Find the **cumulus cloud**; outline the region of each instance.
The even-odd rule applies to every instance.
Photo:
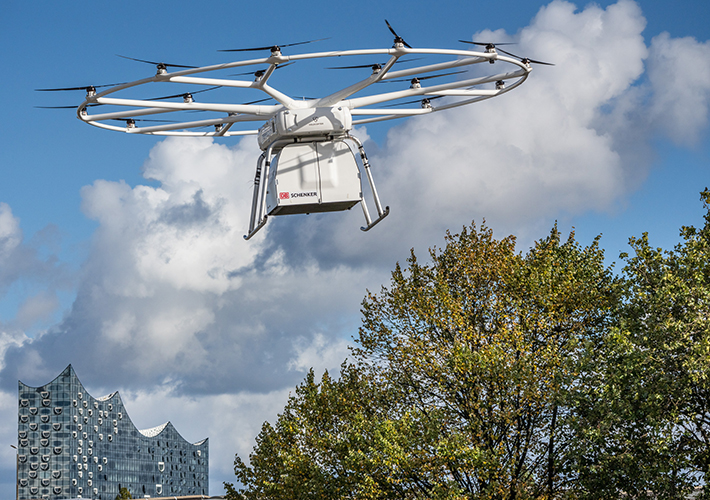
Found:
[[[53,255],[43,260],[38,254],[37,249],[24,243],[19,219],[13,215],[11,207],[7,203],[0,202],[0,296],[6,292],[7,288],[20,279],[41,280],[49,280],[61,271],[56,267],[56,259]]]
[[[48,226],[36,233],[29,242],[25,242],[19,218],[15,217],[10,206],[0,201],[0,300],[14,286],[13,299],[18,305],[14,317],[9,317],[6,307],[3,312],[8,315],[4,318],[0,314],[0,331],[30,331],[35,325],[50,321],[59,308],[59,301],[57,297],[57,290],[65,289],[72,285],[72,278],[67,266],[60,263],[53,252],[44,250],[57,246],[56,227]]]
[[[7,365],[1,372],[3,387],[13,387],[18,378],[34,386],[48,382],[70,362],[94,393],[101,394],[118,389],[136,401],[128,406],[137,425],[148,428],[170,418],[185,437],[194,441],[212,435],[213,470],[219,471],[213,490],[228,478],[234,452],[246,454],[263,421],[274,415],[288,393],[310,367],[336,369],[347,354],[346,340],[357,329],[357,308],[366,287],[376,286],[381,276],[371,270],[355,269],[343,263],[323,270],[314,259],[297,267],[286,263],[285,250],[265,248],[270,226],[249,242],[244,241],[250,205],[253,169],[258,152],[253,141],[245,140],[231,148],[206,139],[170,139],[156,144],[144,166],[145,176],[158,182],[157,187],[99,180],[82,190],[84,214],[98,222],[88,259],[83,266],[76,300],[63,321],[41,337],[0,344]],[[23,315],[41,315],[51,302],[51,296],[39,295],[26,302]]]
[[[615,211],[644,180],[655,159],[652,141],[662,135],[682,144],[692,144],[707,131],[708,101],[710,89],[708,43],[659,35],[647,47],[643,35],[646,22],[638,3],[622,0],[604,9],[592,3],[580,11],[573,3],[556,0],[542,8],[528,26],[511,35],[502,30],[473,33],[472,40],[516,41],[514,52],[552,63],[556,66],[537,66],[522,87],[495,99],[433,115],[411,119],[389,130],[386,144],[370,156],[382,201],[393,209],[388,219],[364,239],[353,229],[361,215],[352,212],[347,220],[322,217],[318,222],[318,231],[313,230],[314,220],[300,221],[280,230],[298,241],[298,248],[308,248],[322,264],[337,255],[351,263],[382,265],[404,257],[411,246],[423,250],[437,241],[447,228],[456,230],[474,219],[480,223],[484,218],[502,235],[515,233],[527,244],[556,219],[591,211]],[[474,70],[499,71],[498,65]],[[299,253],[287,255],[295,260]]]
[[[233,277],[238,270],[252,263],[259,251],[260,244],[244,245],[242,239],[247,221],[249,201],[248,178],[233,174],[235,168],[246,171],[257,152],[252,141],[243,141],[235,150],[214,144],[210,139],[183,140],[175,139],[158,143],[144,167],[144,175],[161,183],[160,187],[138,186],[132,188],[124,183],[98,181],[82,190],[83,212],[100,223],[94,242],[95,247],[87,267],[87,273],[97,276],[95,266],[101,267],[101,289],[127,297],[146,297],[154,295],[156,287],[164,285],[180,290],[214,293],[223,293],[238,286],[239,280]],[[122,257],[105,259],[106,254]]]
[[[55,312],[60,306],[57,295],[53,291],[43,290],[38,293],[28,298],[20,305],[14,322],[19,329],[24,331],[29,328],[38,321],[42,321],[46,322],[52,318]]]
[[[250,242],[242,240],[248,225],[254,165],[259,152],[254,139],[244,139],[230,147],[205,139],[167,139],[155,145],[142,169],[151,186],[98,180],[82,189],[83,212],[98,223],[88,259],[83,266],[74,304],[62,322],[33,341],[19,335],[0,337],[5,366],[0,374],[5,388],[20,378],[31,384],[44,384],[71,362],[87,386],[103,388],[98,393],[121,389],[136,424],[146,428],[170,419],[189,440],[218,437],[212,441],[213,495],[230,476],[233,452],[245,455],[263,420],[272,419],[306,369],[337,369],[347,353],[346,345],[359,323],[359,304],[366,291],[386,282],[394,261],[404,259],[412,246],[420,253],[440,241],[445,231],[485,218],[500,234],[537,235],[553,218],[593,210],[608,210],[636,188],[652,162],[651,135],[660,133],[681,144],[697,142],[707,128],[710,66],[707,43],[658,35],[647,47],[642,34],[646,23],[638,4],[623,0],[604,9],[592,4],[580,10],[572,3],[556,0],[541,9],[530,25],[516,33],[495,32],[473,33],[472,38],[516,41],[516,52],[557,64],[553,67],[536,67],[528,81],[513,92],[485,102],[403,122],[391,128],[385,143],[368,147],[382,202],[391,206],[392,214],[366,235],[357,230],[363,221],[360,209],[340,214],[276,217]],[[0,287],[11,282],[39,261],[21,271],[23,236],[8,206],[0,204],[0,262],[16,264],[0,268]],[[18,317],[25,323],[45,316],[54,304],[52,294],[36,294],[26,300]],[[367,142],[367,128],[355,131]]]
[[[348,220],[319,218],[320,231],[311,230],[312,221],[300,221],[282,230],[298,241],[298,248],[309,248],[319,262],[329,262],[334,254],[355,264],[372,265],[373,260],[380,265],[404,258],[412,245],[421,251],[437,241],[447,228],[455,230],[475,219],[480,223],[484,218],[500,232],[529,236],[538,233],[556,217],[581,213],[590,210],[607,211],[637,185],[649,162],[628,162],[628,152],[640,153],[641,147],[617,140],[618,130],[634,116],[629,110],[613,120],[607,117],[626,105],[644,72],[644,63],[649,53],[642,34],[646,22],[637,3],[623,0],[604,9],[592,4],[581,11],[572,3],[557,0],[542,8],[532,22],[518,33],[508,34],[501,30],[472,34],[472,40],[516,41],[515,52],[540,60],[554,62],[556,66],[536,66],[527,82],[519,88],[496,99],[409,120],[391,129],[386,143],[371,159],[381,199],[393,209],[388,219],[365,238],[353,230],[362,214],[349,214]],[[504,71],[504,63],[472,70]]]
[[[653,38],[651,45],[651,54],[648,64],[648,73],[653,95],[650,112],[653,122],[672,140],[681,145],[693,145],[701,138],[707,127],[710,102],[710,42],[701,43],[690,37],[674,39],[667,33],[663,33]]]
[[[5,203],[0,203],[0,258],[7,259],[10,255],[17,247],[21,241],[21,232],[19,226],[19,222],[13,215],[9,206]]]
[[[357,305],[375,273],[351,268],[343,264],[323,270],[315,260],[300,266],[287,265],[284,250],[264,248],[269,228],[248,243],[244,239],[251,200],[251,175],[257,153],[254,141],[246,140],[231,148],[206,139],[169,139],[156,145],[144,166],[145,176],[161,183],[156,187],[99,180],[82,190],[84,213],[99,223],[72,310],[61,324],[27,348],[17,349],[11,360],[15,367],[27,365],[29,356],[41,356],[47,371],[57,372],[69,363],[93,375],[94,383],[109,385],[118,379],[129,387],[175,380],[175,390],[187,393],[250,390],[268,391],[295,383],[309,367],[304,360],[337,368],[345,352],[341,338],[355,331]],[[49,297],[38,297],[24,309],[40,314],[50,302]]]
[[[338,341],[334,341],[323,334],[319,333],[310,339],[300,339],[296,343],[296,356],[289,362],[288,367],[302,372],[307,371],[313,367],[332,367],[336,366],[346,358],[349,352],[348,347],[349,343],[343,338]]]

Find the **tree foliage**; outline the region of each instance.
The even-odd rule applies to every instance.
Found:
[[[652,247],[647,233],[629,240],[633,255],[621,254],[626,264],[623,271],[624,293],[617,312],[615,325],[594,349],[604,356],[592,363],[593,375],[586,385],[589,389],[582,400],[580,413],[584,428],[578,440],[586,497],[603,498],[620,490],[637,497],[651,491],[664,498],[685,498],[695,488],[707,483],[710,460],[710,193],[706,189],[702,194],[706,210],[704,227],[700,229],[691,226],[680,228],[682,242],[669,251]]]
[[[582,340],[603,330],[614,301],[613,277],[603,262],[603,254],[596,241],[588,247],[579,246],[572,235],[563,243],[556,228],[525,255],[516,254],[513,237],[495,241],[491,229],[470,227],[455,236],[448,235],[445,249],[431,251],[431,264],[421,265],[412,252],[407,270],[394,269],[391,287],[367,298],[363,306],[364,323],[358,340],[357,358],[397,391],[401,406],[418,409],[423,418],[437,420],[438,427],[429,461],[436,468],[424,480],[430,488],[438,487],[476,498],[549,498],[568,488],[573,475],[567,455],[571,417],[569,392],[580,370]]]
[[[340,380],[333,380],[326,371],[318,385],[312,370],[293,396],[273,427],[266,422],[257,439],[256,452],[250,456],[251,467],[246,466],[237,455],[235,462],[235,472],[240,483],[251,486],[248,491],[243,491],[243,498],[379,498],[385,496],[401,499],[403,492],[395,480],[397,462],[409,452],[401,447],[400,428],[407,425],[388,418],[386,392],[379,392],[355,366],[343,364]],[[229,484],[229,498],[241,498]]]
[[[123,487],[122,487],[117,495],[115,500],[124,500],[131,499],[133,498],[131,494],[127,488]]]
[[[265,423],[247,467],[238,456],[234,467],[243,490],[230,489],[231,498],[300,498],[309,497],[396,498],[459,498],[463,495],[484,498],[547,498],[566,488],[571,477],[567,457],[570,411],[568,390],[579,369],[581,340],[604,327],[612,300],[612,274],[603,265],[603,254],[597,243],[582,248],[572,237],[563,242],[556,228],[525,255],[516,253],[514,237],[496,240],[489,228],[472,226],[455,235],[448,234],[445,249],[430,251],[431,263],[421,265],[413,251],[406,269],[396,266],[390,287],[368,296],[363,303],[363,321],[354,355],[357,364],[344,366],[340,381],[325,375],[317,385],[312,373],[298,389],[274,427]]]
[[[709,477],[710,459],[710,192],[706,188],[701,195],[707,210],[704,226],[700,229],[690,226],[681,228],[682,242],[671,251],[664,252],[649,245],[647,233],[639,240],[632,239],[631,243],[636,255],[629,259],[626,269],[631,285],[623,326],[630,332],[632,345],[646,354],[647,385],[657,407],[675,423],[672,446],[676,455],[688,460],[683,464],[690,477]]]
[[[682,498],[707,480],[710,455],[710,192],[702,192],[707,211],[704,228],[683,227],[681,243],[670,251],[650,247],[647,235],[630,240],[633,256],[621,255],[626,265],[618,277],[606,266],[598,238],[584,247],[573,236],[563,239],[556,226],[526,253],[516,252],[513,236],[497,240],[489,228],[472,225],[454,235],[447,233],[445,247],[432,249],[425,264],[412,252],[404,267],[397,264],[388,287],[367,295],[362,304],[362,321],[350,363],[343,363],[338,380],[325,373],[318,382],[312,370],[273,424],[265,423],[247,463],[236,455],[235,470],[239,486],[226,484],[229,499],[330,498],[550,499],[639,498],[653,494],[660,498]]]

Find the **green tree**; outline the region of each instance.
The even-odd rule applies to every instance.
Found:
[[[624,270],[625,292],[618,314],[618,323],[598,347],[605,355],[594,363],[595,395],[587,394],[588,411],[581,413],[587,429],[579,443],[585,447],[582,463],[585,473],[581,479],[590,498],[603,498],[610,489],[637,496],[649,490],[664,498],[685,498],[694,487],[706,484],[709,478],[710,454],[710,193],[707,189],[700,194],[706,209],[704,226],[700,229],[690,226],[681,228],[681,242],[669,251],[651,247],[647,233],[630,240],[633,256],[622,255],[626,263]]]
[[[634,285],[627,315],[628,327],[639,347],[652,350],[655,375],[653,379],[657,401],[663,399],[662,409],[673,414],[682,433],[675,432],[678,454],[687,456],[689,473],[707,482],[710,477],[710,193],[707,189],[700,194],[706,210],[704,226],[700,230],[690,225],[681,229],[682,242],[671,251],[662,253],[657,249],[651,249],[646,234],[639,240],[631,240],[637,255],[630,260],[626,270]]]
[[[430,252],[432,264],[421,265],[412,253],[407,271],[395,268],[390,289],[383,289],[379,296],[369,295],[363,306],[364,322],[359,338],[358,359],[397,390],[400,404],[440,423],[428,461],[430,469],[422,480],[433,488],[447,488],[472,498],[550,498],[562,496],[571,486],[575,473],[567,453],[574,410],[569,391],[580,373],[583,341],[605,328],[616,297],[613,276],[603,263],[603,253],[596,240],[588,247],[579,246],[572,235],[563,243],[556,227],[524,256],[515,252],[513,237],[495,240],[490,229],[471,227],[454,236],[448,234],[446,248]]]
[[[501,499],[560,498],[568,494],[578,472],[569,452],[575,414],[573,390],[583,367],[585,340],[605,329],[616,298],[613,274],[603,265],[603,253],[596,240],[588,247],[579,246],[572,235],[563,243],[556,227],[525,255],[515,252],[515,238],[494,239],[491,229],[472,226],[455,235],[447,234],[445,248],[430,250],[431,264],[421,264],[412,251],[406,270],[397,265],[389,287],[367,296],[362,305],[363,322],[353,354],[358,364],[345,366],[338,382],[327,375],[316,385],[312,373],[298,389],[273,427],[265,423],[247,467],[237,455],[234,469],[243,487],[238,490],[227,484],[229,498],[497,498]]]
[[[250,456],[250,466],[245,465],[238,455],[235,459],[235,471],[237,478],[246,488],[238,490],[231,484],[226,484],[229,499],[358,498],[408,498],[412,496],[409,490],[416,487],[403,480],[416,437],[412,435],[409,416],[389,413],[393,408],[386,388],[378,386],[354,365],[342,364],[340,380],[333,380],[327,372],[317,384],[312,369],[303,384],[297,387],[274,426],[265,422],[257,439],[255,450]]]
[[[117,495],[115,500],[124,500],[131,499],[133,498],[131,494],[127,488],[123,487],[122,488],[121,487],[118,495]]]

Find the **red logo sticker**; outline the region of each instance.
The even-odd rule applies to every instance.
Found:
[[[279,194],[279,198],[282,200],[291,198],[289,192],[280,192]]]

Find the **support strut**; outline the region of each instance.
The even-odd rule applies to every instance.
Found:
[[[347,138],[351,140],[357,145],[370,188],[373,196],[378,215],[377,219],[372,221],[363,195],[361,199],[361,203],[366,222],[366,226],[359,228],[363,231],[368,231],[386,217],[389,213],[389,205],[383,210],[374,182],[370,168],[370,164],[361,141],[352,135],[348,135]]]
[[[268,216],[265,213],[266,192],[268,181],[269,169],[271,161],[271,157],[272,147],[269,147],[266,152],[262,153],[257,162],[257,166],[255,175],[253,196],[248,235],[244,235],[244,239],[248,240],[252,237],[266,224]],[[264,167],[262,171],[262,164]]]

